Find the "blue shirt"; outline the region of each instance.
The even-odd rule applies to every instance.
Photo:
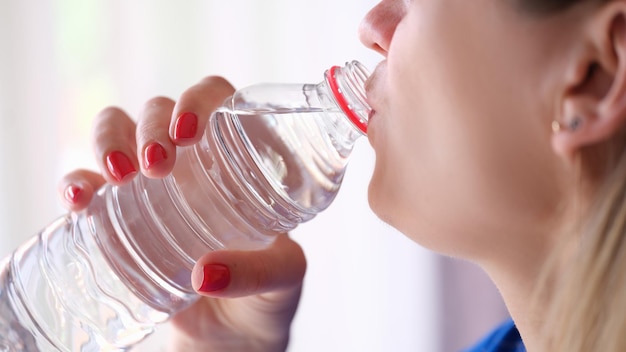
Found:
[[[526,352],[525,348],[520,335],[513,321],[509,320],[498,327],[479,342],[478,344],[471,348],[465,350],[462,352]]]

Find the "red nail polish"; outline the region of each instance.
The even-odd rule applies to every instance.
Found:
[[[124,178],[137,172],[135,167],[132,163],[130,159],[123,153],[119,151],[112,151],[106,158],[106,163],[109,170],[111,174],[116,180],[120,182],[124,180]]]
[[[157,142],[154,142],[146,147],[144,151],[144,165],[147,170],[154,165],[166,159],[167,155],[165,148]]]
[[[198,119],[196,114],[189,112],[185,112],[178,116],[175,126],[174,131],[174,139],[189,139],[193,138],[196,134],[198,126]]]
[[[200,292],[213,292],[224,289],[229,285],[230,281],[230,272],[228,267],[224,265],[218,264],[208,264],[203,267],[203,279],[201,287],[199,289]]]
[[[73,184],[68,186],[65,190],[64,195],[67,201],[71,203],[76,203],[79,197],[82,192],[81,188]]]

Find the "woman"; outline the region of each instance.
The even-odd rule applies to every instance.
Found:
[[[474,261],[485,269],[501,291],[515,323],[503,326],[474,350],[481,351],[626,351],[626,257],[624,251],[626,156],[624,152],[626,108],[626,1],[586,0],[384,0],[366,16],[360,31],[362,43],[382,54],[385,60],[377,67],[367,85],[369,100],[375,111],[370,120],[368,139],[376,152],[376,165],[369,189],[370,206],[384,220],[420,244],[438,252]],[[206,298],[174,318],[175,336],[172,347],[177,350],[275,351],[287,348],[290,322],[296,309],[306,264],[301,248],[286,236],[259,254],[230,251],[208,253],[199,260],[193,272],[193,287]],[[148,102],[136,125],[124,112],[115,108],[105,109],[96,120],[95,149],[104,177],[82,170],[68,175],[60,186],[70,208],[79,209],[86,205],[95,189],[105,182],[124,184],[139,171],[151,177],[164,177],[173,167],[176,147],[196,143],[207,117],[234,88],[221,78],[208,77],[184,93],[176,102],[160,97]]]

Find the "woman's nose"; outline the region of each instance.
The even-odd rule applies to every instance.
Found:
[[[407,0],[383,0],[369,11],[362,21],[359,28],[359,36],[360,40],[365,46],[378,52],[386,57],[393,35],[398,24],[407,12]]]

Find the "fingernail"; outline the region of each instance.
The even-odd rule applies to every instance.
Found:
[[[154,142],[146,147],[144,151],[144,163],[145,169],[148,169],[154,165],[166,159],[167,155],[166,151],[163,146],[156,142]]]
[[[130,159],[123,153],[119,151],[113,151],[107,155],[106,160],[107,167],[112,175],[116,180],[120,182],[124,180],[124,178],[137,172],[135,167],[132,163]]]
[[[213,292],[224,289],[229,285],[230,281],[230,272],[228,267],[224,265],[218,264],[208,264],[203,267],[203,279],[201,287],[199,289],[200,292]]]
[[[174,139],[190,139],[194,137],[197,131],[198,125],[198,120],[197,115],[191,112],[185,112],[178,116],[175,124],[174,133]]]
[[[82,192],[82,188],[76,185],[72,184],[65,189],[64,195],[67,201],[73,204],[76,203],[79,197]]]

